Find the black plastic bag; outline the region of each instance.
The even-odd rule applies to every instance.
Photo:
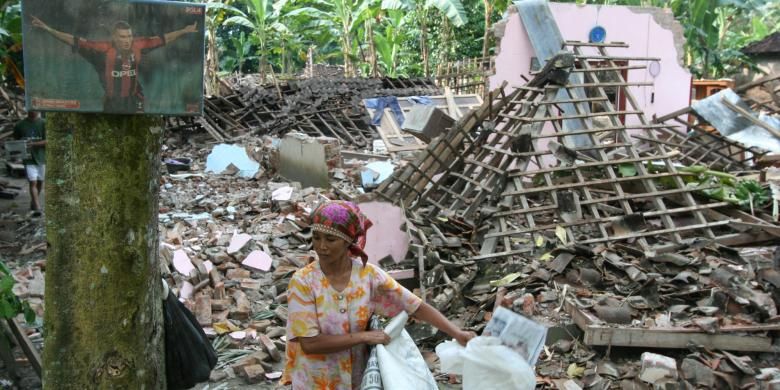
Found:
[[[217,363],[217,355],[205,333],[192,313],[169,291],[168,295],[163,304],[165,335],[165,356],[167,385],[169,390],[188,389],[194,387],[197,383],[207,381],[211,371]]]

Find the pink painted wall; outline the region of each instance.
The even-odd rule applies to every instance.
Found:
[[[367,232],[365,252],[368,256],[368,262],[377,265],[379,260],[388,255],[392,256],[395,262],[399,263],[405,259],[410,243],[409,235],[405,232],[401,230],[401,225],[405,223],[402,209],[390,203],[373,201],[358,204],[361,210],[372,222],[373,226]]]
[[[629,71],[628,80],[636,82],[645,81],[654,81],[654,87],[631,87],[631,92],[649,119],[655,114],[660,116],[687,106],[689,102],[691,75],[678,61],[678,47],[682,47],[682,37],[678,38],[679,42],[675,46],[672,24],[681,29],[676,22],[671,22],[671,11],[658,9],[641,9],[634,7],[585,5],[581,6],[570,3],[550,3],[551,9],[564,40],[588,41],[588,34],[593,26],[600,25],[607,30],[606,42],[623,42],[629,44],[629,48],[608,48],[608,53],[614,56],[635,57],[660,57],[661,71],[655,81],[646,68]],[[521,75],[530,79],[531,57],[535,56],[533,49],[516,9],[511,6],[496,62],[496,73],[490,80],[491,88],[497,88],[504,80],[508,81],[510,87],[526,84]],[[653,12],[657,13],[669,26],[665,27],[658,24],[654,19]],[[631,61],[630,65],[648,65],[647,61]],[[589,54],[598,54],[593,50],[589,48],[584,51]],[[651,92],[655,92],[655,101],[651,103]]]

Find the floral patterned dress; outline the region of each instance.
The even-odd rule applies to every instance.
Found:
[[[360,386],[368,355],[367,345],[358,345],[348,350],[327,354],[305,354],[295,338],[302,337],[313,337],[320,334],[339,335],[365,331],[372,313],[391,318],[403,310],[412,315],[418,308],[422,301],[379,268],[371,264],[362,265],[361,261],[353,260],[351,275],[347,285],[340,293],[332,287],[316,261],[294,273],[288,288],[287,359],[281,383],[292,384],[293,389],[354,389]]]

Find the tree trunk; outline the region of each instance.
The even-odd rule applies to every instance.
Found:
[[[427,9],[418,2],[418,14],[420,18],[421,48],[423,63],[424,77],[430,77],[430,68],[428,40],[427,29]]]
[[[379,73],[378,69],[376,48],[374,38],[373,26],[373,22],[371,18],[369,18],[365,21],[366,35],[366,40],[369,46],[369,57],[370,73],[372,77],[379,77]]]
[[[352,69],[352,63],[350,59],[350,56],[352,44],[351,40],[349,36],[349,32],[345,28],[344,35],[341,40],[342,44],[342,50],[344,65],[344,69],[345,77],[350,77],[354,76]]]
[[[442,64],[446,63],[449,59],[450,55],[451,39],[452,41],[451,32],[451,25],[449,21],[445,15],[442,15],[442,19],[440,31],[440,43],[442,48],[439,52],[439,63]]]
[[[44,389],[165,389],[161,287],[158,259],[158,230],[157,225],[161,139],[163,133],[160,118],[145,116],[94,115],[62,113],[49,115],[48,125],[48,174],[46,178],[47,239],[49,246],[46,274],[45,342],[43,376]]]
[[[210,25],[207,36],[208,43],[207,41],[208,48],[207,53],[205,74],[206,86],[206,94],[213,96],[219,96],[220,93],[218,72],[219,70],[219,58],[216,40],[216,26]]]
[[[484,27],[485,29],[483,39],[483,44],[482,57],[487,58],[489,53],[490,41],[490,35],[489,33],[491,21],[491,16],[493,11],[493,7],[492,0],[483,0],[485,8],[484,21]]]
[[[306,77],[310,78],[314,77],[314,46],[310,46],[308,49],[307,54],[307,60],[306,71],[305,73]]]
[[[259,61],[259,67],[258,69],[261,81],[261,83],[265,84],[266,82],[266,60],[265,49],[261,47],[261,51]],[[241,72],[240,68],[239,70],[239,74]]]

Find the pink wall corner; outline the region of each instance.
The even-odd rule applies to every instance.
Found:
[[[638,57],[660,57],[661,72],[654,80],[647,69],[631,70],[627,80],[635,82],[654,81],[654,85],[649,87],[631,87],[631,92],[649,120],[654,114],[663,115],[689,105],[691,74],[679,64],[677,47],[682,47],[682,41],[675,45],[674,34],[670,28],[659,25],[654,19],[653,12],[662,13],[672,11],[656,9],[641,9],[633,7],[588,5],[582,6],[570,3],[550,3],[550,7],[563,37],[566,40],[588,41],[588,34],[592,27],[600,25],[607,30],[606,42],[626,42],[630,48],[608,48],[608,53],[615,56]],[[496,62],[496,73],[490,80],[491,88],[496,88],[506,79],[510,87],[526,84],[521,75],[530,79],[530,65],[534,52],[524,27],[517,12],[513,8],[509,13]],[[649,64],[644,61],[632,61],[630,65]],[[651,103],[651,95],[654,91],[654,101]],[[585,53],[596,54],[594,49]]]
[[[368,256],[368,261],[373,264],[378,265],[378,261],[387,255],[391,255],[396,263],[403,261],[409,248],[409,237],[406,232],[399,229],[404,222],[403,212],[400,208],[387,202],[367,202],[359,204],[360,209],[373,223],[372,227],[368,230],[366,246],[364,250]]]

